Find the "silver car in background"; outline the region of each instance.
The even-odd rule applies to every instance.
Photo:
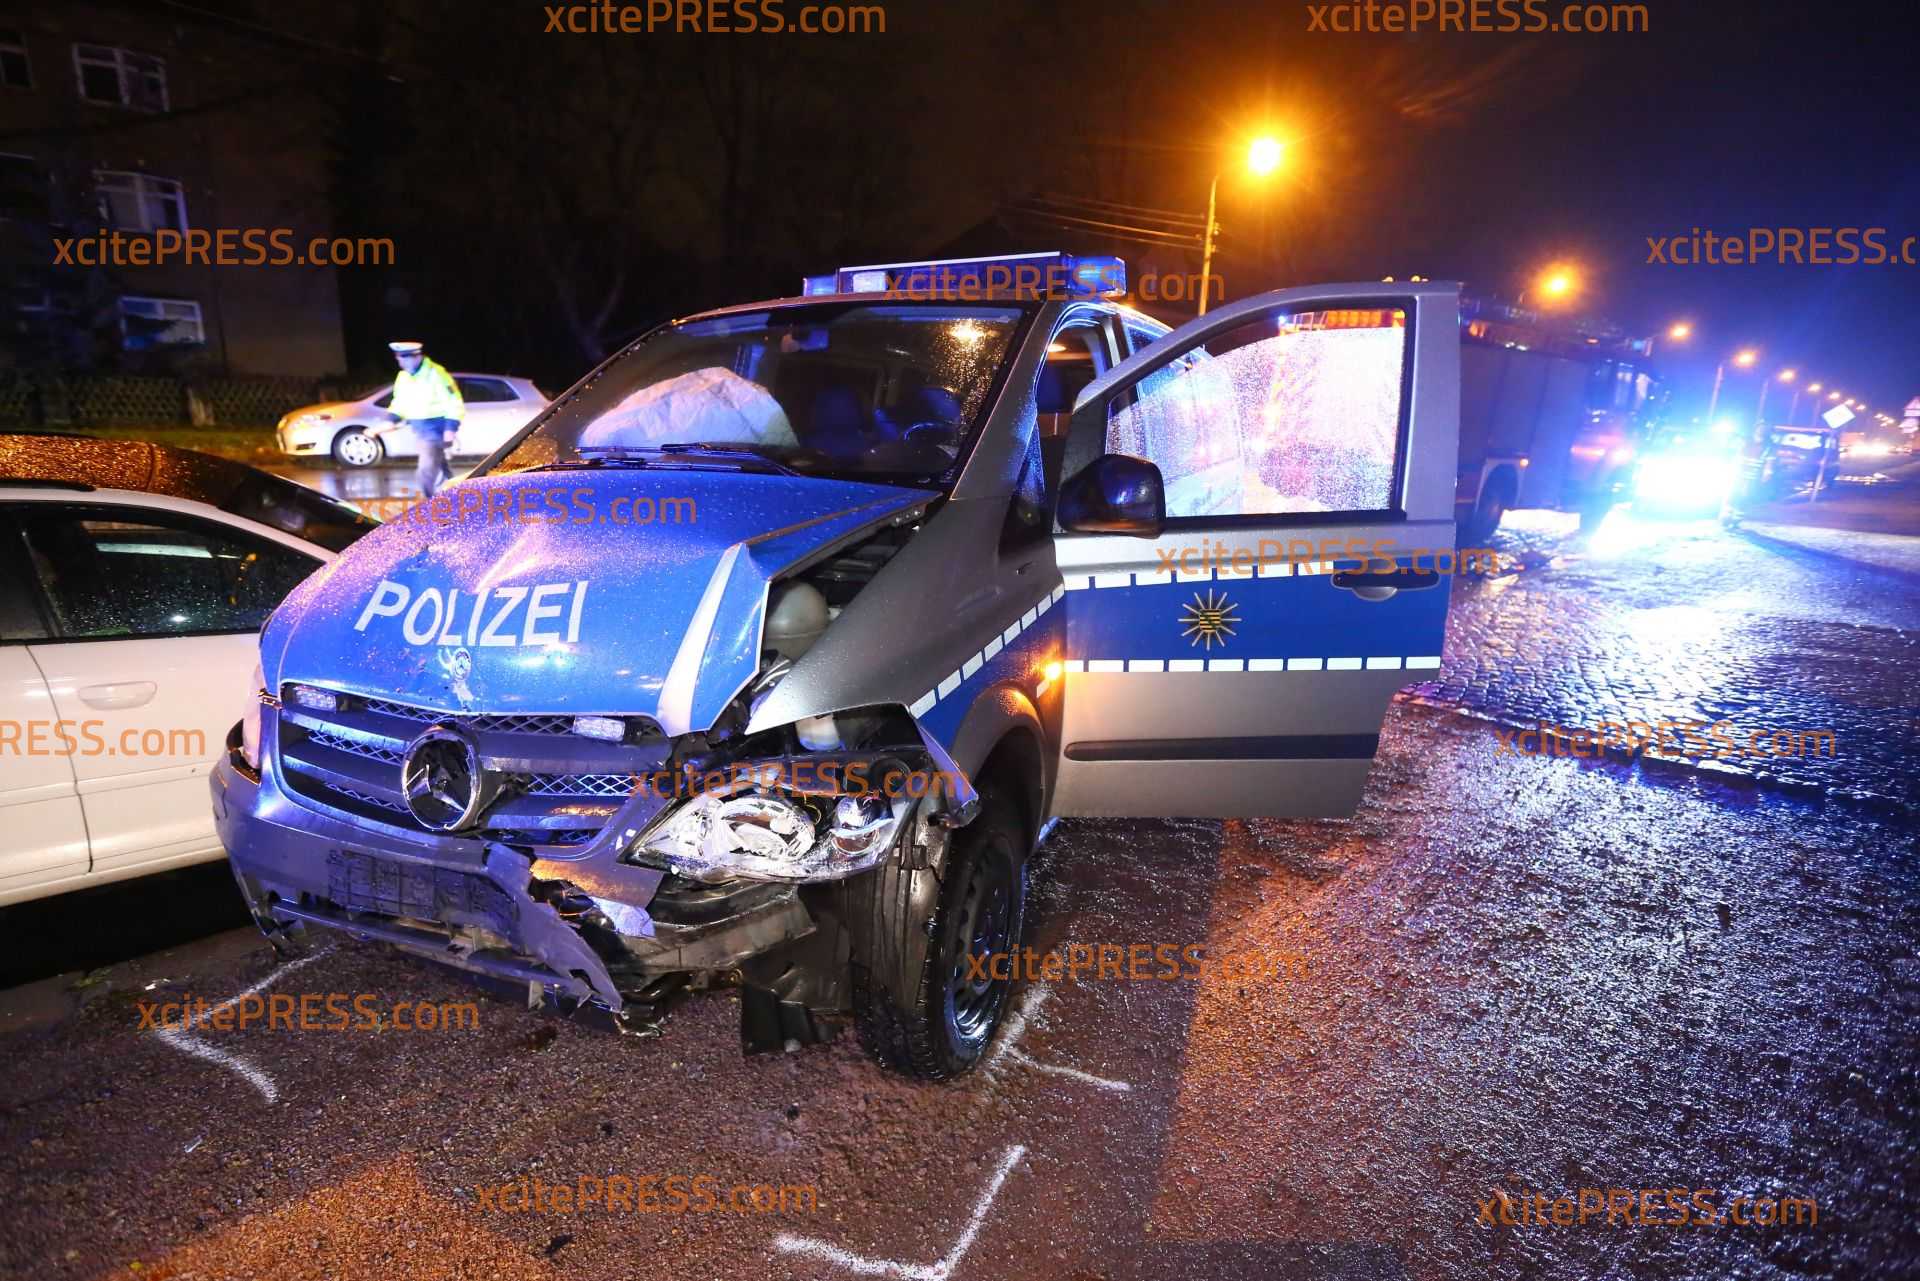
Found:
[[[394,432],[382,437],[369,436],[367,428],[388,423],[392,384],[386,383],[356,400],[311,405],[286,414],[276,426],[276,443],[281,452],[291,457],[328,457],[343,467],[371,467],[389,458],[412,458],[416,452],[409,432]],[[491,453],[545,409],[551,399],[529,379],[493,374],[457,373],[453,375],[466,407],[466,417],[450,452],[457,457],[481,457]]]

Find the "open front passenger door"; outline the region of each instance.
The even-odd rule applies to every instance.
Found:
[[[1280,290],[1228,304],[1165,335],[1091,383],[1078,397],[1066,444],[1055,556],[1067,590],[1064,709],[1055,814],[1098,816],[1345,816],[1357,807],[1391,695],[1439,668],[1453,563],[1460,350],[1457,285],[1360,283]],[[1164,496],[1164,521],[1149,513],[1155,493]]]

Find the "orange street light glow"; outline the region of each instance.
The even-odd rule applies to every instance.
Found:
[[[1263,176],[1271,173],[1279,167],[1284,157],[1285,145],[1274,137],[1264,136],[1254,140],[1250,145],[1247,162],[1249,170],[1257,176]]]

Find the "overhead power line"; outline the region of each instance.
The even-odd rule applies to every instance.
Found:
[[[1044,192],[1029,199],[1037,202],[1082,207],[1095,210],[1104,208],[1116,214],[1153,221],[1191,225],[1197,229],[1204,226],[1204,217],[1188,211],[1163,210],[1094,198],[1068,196]]]

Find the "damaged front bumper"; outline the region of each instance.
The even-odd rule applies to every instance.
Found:
[[[241,756],[238,726],[210,780],[216,824],[243,895],[262,932],[283,947],[322,928],[375,942],[527,992],[530,1005],[605,1011],[625,1031],[652,1031],[674,998],[718,985],[740,989],[743,1047],[751,1053],[829,1039],[850,1006],[846,982],[849,943],[834,912],[844,896],[833,883],[801,884],[745,879],[694,880],[622,859],[623,852],[670,804],[642,791],[627,799],[592,840],[562,851],[378,825],[291,794],[277,770],[277,717],[266,717],[256,772]],[[903,858],[921,859],[946,830],[928,814],[918,813],[902,829]]]

